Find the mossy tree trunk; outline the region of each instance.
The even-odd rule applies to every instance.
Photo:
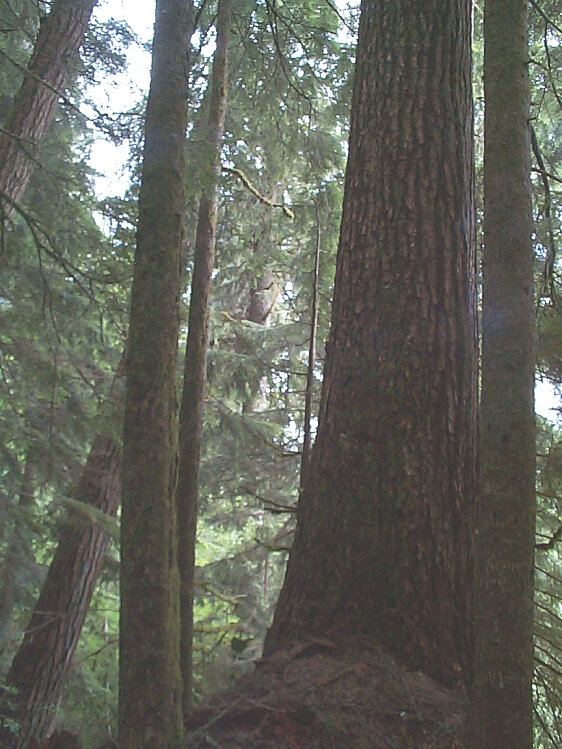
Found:
[[[89,517],[86,506],[83,512],[72,510],[69,520],[63,531],[22,643],[14,658],[6,679],[10,691],[2,693],[1,714],[20,725],[18,733],[10,737],[10,732],[1,729],[2,746],[16,746],[21,749],[44,740],[52,729],[58,707],[83,625],[103,562],[109,538],[109,532]],[[75,495],[79,501],[111,517],[115,516],[120,503],[121,448],[113,438],[98,436],[94,440]]]
[[[34,561],[34,556],[30,541],[26,538],[25,529],[27,515],[33,507],[34,502],[33,473],[33,452],[31,448],[26,455],[18,504],[15,508],[12,524],[4,523],[2,533],[6,539],[5,551],[0,568],[0,641],[7,639],[12,624],[14,611],[14,601],[18,600],[22,585],[18,578],[18,570],[22,565],[24,557]]]
[[[151,81],[146,117],[145,140],[126,370],[127,381],[124,424],[122,495],[119,742],[121,749],[178,749],[182,746],[181,680],[179,658],[179,586],[175,497],[177,466],[177,418],[176,377],[180,284],[180,256],[185,206],[185,144],[192,3],[181,0],[157,0]]]
[[[228,55],[231,20],[231,0],[219,0],[216,47],[211,82],[210,104],[204,154],[202,195],[200,201],[196,236],[184,376],[180,417],[180,456],[177,495],[177,506],[179,537],[178,555],[181,585],[181,662],[183,682],[183,711],[186,715],[190,711],[192,696],[192,655],[196,517],[199,488],[199,475],[208,339],[209,301],[215,252],[220,171],[220,157],[226,112]]]
[[[476,687],[473,698],[475,719],[480,732],[477,745],[485,749],[528,749],[532,746],[533,592],[535,487],[533,266],[531,234],[529,99],[527,35],[527,3],[523,0],[487,0],[485,8],[484,84],[485,88],[484,214],[482,398],[481,403],[481,472],[478,528],[476,610]]]
[[[471,541],[475,471],[475,327],[471,69],[471,8],[468,0],[362,0],[344,202],[330,335],[317,435],[299,504],[297,533],[280,599],[266,643],[266,656],[291,639],[323,634],[345,643],[363,637],[381,640],[410,668],[420,669],[449,686],[470,680],[471,642]]]
[[[37,162],[40,142],[49,129],[54,117],[57,103],[63,92],[94,7],[98,0],[54,0],[48,15],[41,24],[32,56],[24,75],[24,79],[0,132],[0,209],[2,221],[14,213],[14,204],[21,200],[32,172]]]

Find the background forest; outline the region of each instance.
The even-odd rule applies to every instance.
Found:
[[[303,461],[314,435],[330,313],[341,209],[358,8],[321,0],[295,0],[288,4],[239,0],[233,4],[226,120],[222,149],[215,270],[213,274],[197,532],[194,616],[194,687],[197,700],[229,685],[259,657],[283,578],[287,552],[291,545]],[[104,0],[104,22],[94,14],[46,135],[26,190],[14,209],[3,204],[0,258],[0,676],[4,682],[25,631],[59,540],[74,527],[96,520],[110,543],[101,549],[103,564],[73,658],[56,723],[79,735],[86,749],[117,733],[119,585],[119,521],[88,506],[83,489],[83,470],[97,434],[120,440],[123,404],[123,355],[126,346],[139,187],[145,99],[123,113],[104,109],[99,92],[127,67],[127,51],[139,43],[128,24],[111,19],[112,0]],[[537,382],[550,385],[551,408],[537,415],[537,512],[535,618],[535,747],[562,746],[562,524],[562,455],[560,398],[562,389],[562,299],[560,262],[562,157],[562,13],[554,0],[531,1],[529,17],[536,320],[538,335]],[[182,308],[180,352],[184,352],[199,200],[211,178],[200,155],[210,104],[209,82],[215,43],[216,3],[201,2],[192,47],[187,150],[187,234],[182,250]],[[21,82],[39,32],[53,3],[30,0],[0,0],[0,135]],[[129,148],[130,184],[124,194],[100,196],[92,147],[100,138]],[[476,3],[474,49],[477,208],[481,219],[483,95],[482,88],[482,8]]]

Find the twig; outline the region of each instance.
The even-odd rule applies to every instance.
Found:
[[[239,698],[232,703],[228,705],[221,711],[205,724],[192,733],[191,736],[195,736],[200,735],[209,728],[220,720],[229,712],[239,705],[241,698]],[[209,736],[205,735],[205,739],[209,740]]]
[[[556,295],[554,277],[554,271],[556,259],[556,247],[552,222],[551,207],[551,194],[549,181],[535,131],[531,124],[530,130],[532,150],[538,165],[542,179],[544,194],[544,216],[546,220],[546,228],[550,247],[546,246],[547,254],[543,276],[543,295],[547,292],[554,303]]]
[[[562,525],[560,525],[555,532],[552,537],[550,537],[548,542],[540,543],[535,545],[535,549],[547,550],[552,549],[557,542],[562,539]]]
[[[562,28],[560,27],[550,19],[535,0],[530,0],[530,5],[541,15],[543,19],[551,25],[553,29],[557,31],[562,35]]]
[[[544,176],[558,183],[562,184],[562,178],[558,177],[550,172],[549,172],[542,168],[532,168],[530,172]]]
[[[310,686],[307,691],[309,692],[315,689],[319,689],[332,684],[342,678],[352,673],[357,674],[363,667],[361,663],[357,663],[353,665],[340,671],[333,676],[318,683]]]
[[[118,643],[120,638],[112,638],[101,646],[92,652],[88,654],[81,659],[73,662],[72,667],[74,668],[78,666],[87,660],[97,655],[107,648]]]
[[[245,187],[262,203],[271,207],[281,208],[283,212],[288,218],[293,219],[295,215],[289,207],[282,203],[276,203],[269,198],[262,195],[254,185],[250,181],[243,171],[239,169],[223,166],[222,171],[233,174],[238,177]]]
[[[266,505],[270,505],[273,507],[265,507],[263,508],[272,512],[283,512],[292,513],[296,512],[296,504],[288,504],[276,501],[272,499],[262,496],[246,486],[242,486],[241,489],[251,496],[261,501]]]

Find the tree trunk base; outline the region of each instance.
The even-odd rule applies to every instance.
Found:
[[[188,745],[192,748],[219,746],[223,749],[240,747],[330,749],[381,749],[469,749],[466,726],[467,704],[463,696],[444,688],[421,673],[407,671],[380,647],[362,642],[342,647],[330,640],[312,639],[276,651],[268,658],[258,662],[257,672],[239,681],[234,688],[212,700],[212,706],[202,706],[187,720]]]

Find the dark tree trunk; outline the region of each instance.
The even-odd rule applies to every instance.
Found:
[[[300,479],[301,486],[303,485],[305,473],[309,462],[312,445],[312,431],[311,424],[314,375],[317,351],[318,307],[318,299],[321,241],[321,232],[319,218],[318,205],[316,205],[316,244],[314,257],[313,280],[311,294],[311,312],[310,333],[307,368],[305,398],[302,453]]]
[[[420,669],[449,686],[470,679],[471,545],[475,464],[475,333],[471,73],[471,12],[469,0],[363,0],[359,35],[343,215],[335,283],[333,311],[317,437],[299,504],[297,532],[275,618],[266,642],[266,656],[290,639],[322,633],[343,642],[365,636],[382,640],[409,668]]]
[[[0,641],[5,640],[13,619],[13,605],[18,596],[18,592],[21,586],[18,582],[17,570],[23,559],[33,561],[33,553],[30,543],[26,539],[25,527],[26,523],[26,514],[33,505],[34,498],[33,489],[33,461],[31,450],[26,456],[19,501],[14,513],[13,526],[9,527],[5,553],[0,570]]]
[[[127,382],[124,423],[120,645],[120,688],[119,729],[121,749],[180,749],[182,743],[181,682],[179,658],[179,585],[175,496],[177,467],[176,376],[180,283],[180,262],[185,204],[185,144],[192,2],[181,0],[157,0],[151,83],[146,114],[146,130],[126,370]]]
[[[7,714],[21,726],[15,745],[24,749],[32,742],[44,740],[52,728],[67,676],[100,571],[109,537],[108,532],[83,514],[73,510],[66,527],[62,534],[22,643],[13,661],[6,679],[6,684],[15,691],[2,695],[2,714]],[[113,438],[97,436],[94,441],[77,490],[78,500],[112,517],[116,515],[120,502],[120,483],[121,453],[120,448]],[[0,738],[10,745],[9,733],[1,730]],[[10,703],[6,710],[6,701]]]
[[[98,0],[54,0],[50,12],[41,25],[32,56],[24,75],[24,79],[0,132],[0,212],[3,218],[10,217],[14,210],[13,205],[21,200],[32,172],[36,164],[39,151],[38,145],[49,129],[55,114],[56,105],[63,91],[93,10]]]
[[[476,687],[473,697],[475,721],[480,730],[478,745],[485,749],[528,749],[532,746],[533,594],[535,484],[534,387],[534,347],[533,264],[531,237],[530,148],[527,31],[527,3],[523,0],[487,0],[485,8],[485,45],[484,68],[485,100],[484,204],[484,256],[483,329],[481,423],[481,474],[478,528],[476,596]]]
[[[185,367],[180,419],[180,456],[177,495],[178,528],[179,542],[178,557],[180,573],[181,639],[181,660],[183,683],[183,711],[186,715],[191,708],[192,692],[192,656],[196,515],[199,486],[199,475],[208,338],[209,301],[214,263],[218,202],[218,187],[220,175],[220,158],[226,110],[228,50],[231,20],[231,0],[219,0],[217,24],[217,38],[211,83],[211,96],[205,148],[204,180],[200,202],[195,247]]]

